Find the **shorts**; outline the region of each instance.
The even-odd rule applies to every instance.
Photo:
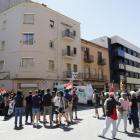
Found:
[[[94,103],[94,107],[97,108],[98,108],[99,104],[100,103]]]
[[[65,114],[64,109],[65,108],[60,108],[59,111],[59,112],[63,114],[64,112]]]
[[[59,114],[59,109],[57,112],[56,109],[60,108],[57,106],[55,106],[55,114]]]
[[[73,110],[77,111],[77,104],[72,106],[72,112]]]
[[[52,114],[52,106],[44,106],[44,114],[47,114],[47,112],[50,114]]]
[[[43,105],[40,105],[40,112],[44,111],[43,110]]]
[[[39,114],[40,112],[40,108],[32,108],[32,113],[35,114]]]

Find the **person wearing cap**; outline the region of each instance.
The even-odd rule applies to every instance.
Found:
[[[116,110],[117,108],[121,108],[123,105],[119,102],[114,99],[114,93],[112,92],[109,93],[109,98],[106,100],[104,105],[106,117],[105,123],[104,127],[102,131],[98,136],[99,137],[105,138],[104,137],[108,130],[111,124],[112,124],[111,130],[112,134],[112,138],[115,139],[116,135],[116,125],[117,115]],[[119,107],[116,107],[117,106]]]
[[[30,112],[31,122],[32,124],[32,103],[33,105],[32,98],[32,91],[30,89],[29,93],[30,94],[25,97],[25,101],[26,109],[25,107],[26,113],[26,118],[25,123],[28,123],[28,116]]]
[[[74,92],[77,90],[74,89],[72,94],[73,100],[72,113],[72,119],[73,117],[73,110],[75,110],[75,117],[77,120],[77,109],[78,99],[79,101],[78,95]]]

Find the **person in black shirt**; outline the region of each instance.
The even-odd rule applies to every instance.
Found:
[[[53,97],[50,93],[50,89],[47,89],[47,93],[45,95],[44,93],[43,100],[44,112],[43,116],[44,122],[44,126],[45,124],[45,120],[47,111],[49,113],[50,123],[51,126],[52,124],[52,103]]]
[[[23,126],[22,121],[23,105],[23,101],[24,102],[22,94],[21,96],[22,91],[20,90],[17,91],[17,96],[15,98],[15,127],[17,127],[17,118],[19,113],[19,126],[22,127]]]
[[[132,92],[131,95],[132,97],[130,101],[131,112],[132,116],[133,126],[134,128],[131,130],[134,131],[140,130],[139,125],[139,121],[138,112],[138,108],[139,102],[137,98],[136,99],[137,95],[136,92]]]
[[[25,122],[28,123],[28,116],[30,112],[31,122],[32,124],[32,103],[33,105],[32,98],[32,91],[29,91],[29,95],[27,95],[25,99],[26,109],[25,107],[26,113],[26,118]]]
[[[127,98],[130,102],[131,96],[132,95],[128,93],[127,89],[125,89],[124,93],[126,93]]]

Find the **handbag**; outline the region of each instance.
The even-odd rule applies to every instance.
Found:
[[[123,114],[123,107],[119,108],[118,107],[118,111],[122,114]]]

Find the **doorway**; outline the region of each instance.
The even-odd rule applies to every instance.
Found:
[[[99,69],[99,79],[102,79],[102,69]]]
[[[89,67],[90,66],[85,66],[85,78],[88,79],[89,77],[89,71],[90,73],[89,69],[90,70]]]

